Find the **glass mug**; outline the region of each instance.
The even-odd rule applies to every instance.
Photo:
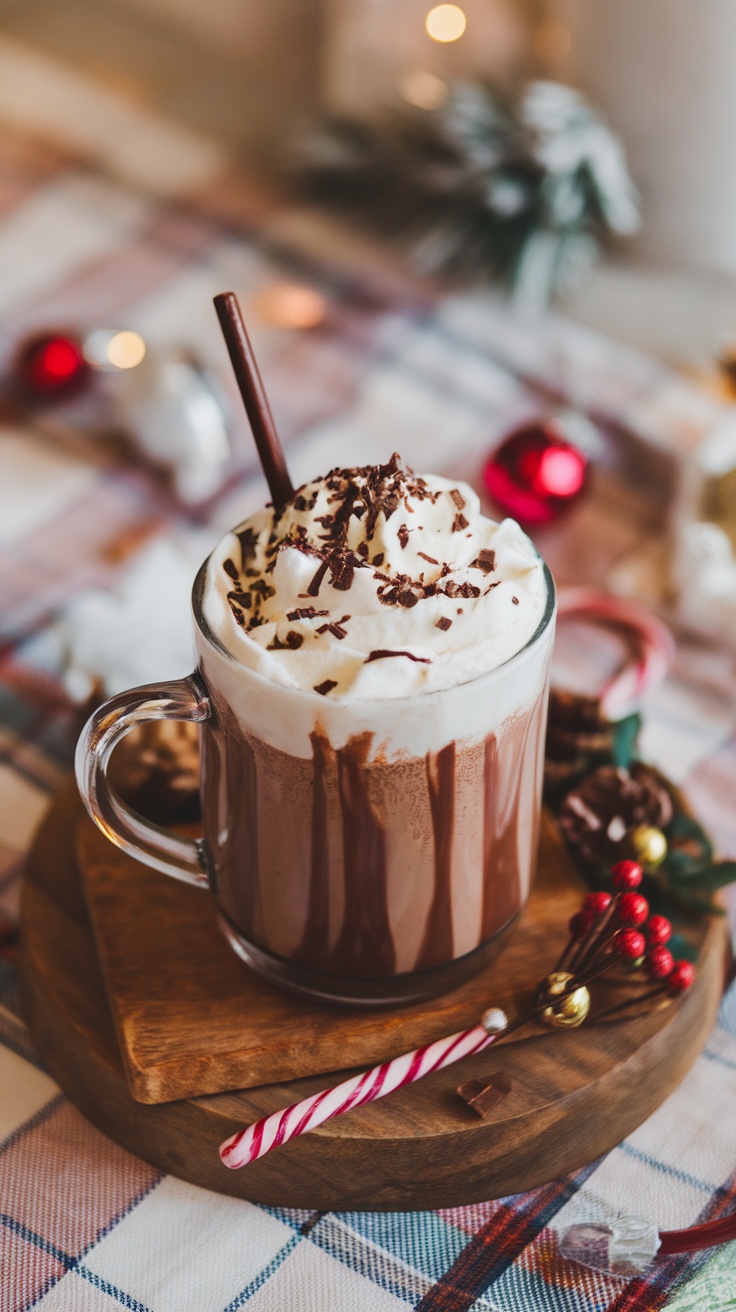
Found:
[[[211,891],[225,938],[248,965],[271,981],[325,1000],[370,1004],[418,1000],[455,987],[485,964],[526,901],[536,862],[549,679],[556,607],[554,584],[545,565],[546,609],[536,632],[521,650],[500,666],[468,682],[444,690],[379,701],[337,700],[273,682],[234,659],[209,629],[201,609],[207,562],[194,583],[193,600],[198,667],[191,677],[140,687],[113,697],[92,715],[79,740],[76,765],[80,792],[91,817],[109,840],[157,870]],[[133,727],[165,718],[196,722],[202,727],[201,778],[203,837],[195,840],[159,828],[131,810],[108,784],[107,765],[116,742]]]

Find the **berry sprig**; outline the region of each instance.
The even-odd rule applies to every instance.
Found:
[[[612,872],[613,892],[594,892],[587,895],[582,906],[569,920],[570,938],[555,968],[570,973],[570,989],[584,986],[619,962],[624,961],[643,971],[657,987],[634,1001],[642,1001],[664,993],[674,997],[690,988],[696,974],[689,961],[675,961],[666,945],[671,938],[672,928],[668,918],[657,914],[650,916],[648,901],[637,891],[644,874],[641,864],[625,859],[614,866]]]

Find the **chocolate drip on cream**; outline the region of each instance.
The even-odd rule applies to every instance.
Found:
[[[313,754],[313,791],[311,821],[311,854],[306,918],[302,940],[294,955],[295,960],[308,963],[315,958],[327,960],[329,944],[329,889],[328,878],[329,864],[327,792],[326,783],[327,764],[332,752],[328,741],[321,732],[317,731],[310,735]]]
[[[516,755],[516,769],[504,748],[494,736],[486,740],[484,752],[483,799],[483,900],[481,931],[483,938],[491,937],[513,917],[525,900],[528,890],[521,886],[522,875],[518,841],[520,816],[526,815],[524,790],[530,786],[524,768],[529,750],[529,739],[533,736],[532,763],[534,774],[539,774],[543,746],[547,699],[545,694],[537,699],[531,710],[516,716],[511,736]],[[537,832],[530,836],[530,849],[534,859],[536,854]]]
[[[456,742],[451,742],[438,753],[426,757],[426,770],[434,840],[434,891],[424,936],[417,961],[417,968],[427,968],[449,960],[453,957],[452,861],[455,824]]]
[[[386,833],[370,800],[370,776],[367,765],[373,735],[361,734],[336,753],[342,818],[345,910],[342,928],[337,944],[329,956],[328,968],[338,973],[385,976],[395,972],[396,955],[390,922],[387,897]]]

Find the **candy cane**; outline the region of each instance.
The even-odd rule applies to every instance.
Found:
[[[383,1063],[332,1088],[326,1089],[257,1122],[231,1136],[220,1147],[220,1157],[226,1166],[236,1169],[258,1159],[282,1144],[315,1128],[331,1118],[375,1100],[403,1086],[487,1048],[508,1026],[507,1016],[498,1008],[492,1008],[485,1013],[480,1024]]]
[[[593,622],[599,620],[614,626],[629,637],[633,653],[632,657],[621,670],[608,681],[601,693],[601,703],[604,716],[614,721],[622,718],[639,704],[643,696],[658,686],[664,679],[674,660],[675,646],[669,630],[645,607],[632,600],[597,592],[593,589],[571,587],[559,589],[558,608],[560,616],[578,615]]]

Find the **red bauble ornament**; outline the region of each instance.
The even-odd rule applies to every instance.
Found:
[[[652,915],[645,927],[645,932],[648,943],[652,948],[662,946],[668,942],[672,934],[672,928],[668,919],[661,915]]]
[[[637,960],[644,955],[646,947],[644,936],[638,931],[632,928],[620,930],[614,939],[615,949],[618,955],[628,960]]]
[[[647,954],[645,960],[645,968],[649,977],[653,980],[664,980],[671,974],[674,964],[672,955],[666,947],[658,946],[651,949]]]
[[[631,860],[623,860],[614,865],[612,872],[614,885],[618,890],[633,889],[641,884],[643,876],[643,868],[638,862]]]
[[[548,420],[529,423],[512,432],[490,456],[484,467],[483,475],[487,491],[503,510],[524,524],[545,524],[554,520],[582,494],[586,483],[588,460],[585,454],[565,439],[564,420]]]
[[[80,342],[76,337],[60,334],[44,334],[30,339],[20,348],[15,361],[15,374],[22,390],[30,399],[37,401],[48,401],[65,398],[82,390],[88,379],[90,367],[84,356]]]
[[[607,910],[612,900],[612,895],[605,891],[589,893],[585,898],[584,910],[591,912],[595,918]]]
[[[673,994],[678,994],[687,990],[693,983],[695,976],[695,970],[693,965],[689,961],[680,960],[675,962],[672,970],[666,980],[666,985],[669,992]]]

